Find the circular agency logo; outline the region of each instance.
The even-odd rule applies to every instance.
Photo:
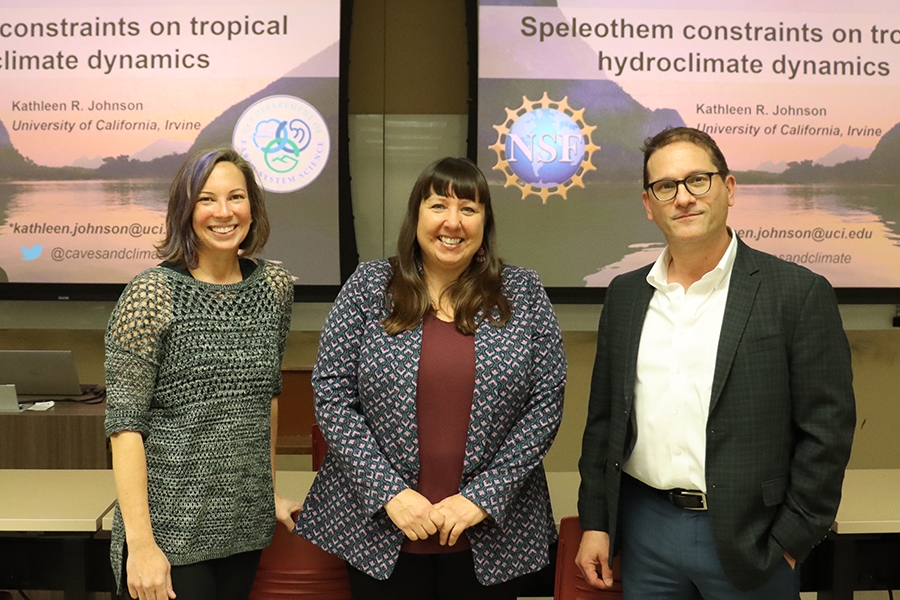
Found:
[[[593,153],[601,149],[590,138],[596,127],[587,125],[583,118],[584,109],[576,111],[569,106],[567,96],[558,102],[551,100],[545,91],[541,100],[533,101],[524,96],[522,106],[514,110],[506,109],[507,117],[503,124],[493,126],[498,133],[497,142],[488,148],[497,153],[497,163],[492,169],[502,171],[506,176],[505,187],[515,186],[521,189],[523,199],[532,194],[539,196],[544,204],[551,195],[557,194],[566,199],[568,190],[575,185],[584,188],[583,177],[587,171],[597,170],[591,161]]]
[[[299,98],[286,95],[275,95],[261,99],[247,108],[238,120],[233,131],[233,145],[256,169],[262,186],[268,191],[279,193],[291,192],[307,186],[319,176],[327,163],[330,146],[330,139],[326,122],[320,113],[310,104]]]

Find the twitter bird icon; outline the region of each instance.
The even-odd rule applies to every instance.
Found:
[[[29,248],[24,246],[20,247],[23,256],[23,260],[28,261],[34,260],[38,258],[41,254],[43,249],[43,245],[35,245]]]

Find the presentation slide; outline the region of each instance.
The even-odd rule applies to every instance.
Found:
[[[12,283],[125,283],[142,270],[159,263],[154,246],[164,236],[169,184],[190,153],[224,145],[233,145],[252,163],[264,188],[271,233],[262,257],[284,264],[299,285],[336,285],[340,283],[338,224],[338,143],[340,2],[333,0],[282,0],[183,2],[149,0],[66,2],[55,0],[4,0],[0,13],[0,280]]]
[[[738,0],[726,3],[707,0],[565,0],[549,1],[481,0],[478,19],[477,160],[492,184],[501,253],[506,261],[536,269],[547,287],[606,287],[614,276],[655,261],[666,243],[654,223],[648,221],[641,202],[642,142],[668,126],[691,126],[709,133],[721,147],[738,184],[728,224],[751,246],[820,272],[837,288],[900,288],[900,4],[875,0]]]

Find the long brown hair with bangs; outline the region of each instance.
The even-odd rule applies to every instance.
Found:
[[[447,157],[432,163],[420,175],[410,193],[406,214],[399,233],[397,255],[389,259],[394,272],[387,285],[389,314],[383,321],[386,331],[392,335],[417,327],[432,308],[432,303],[422,269],[421,251],[417,239],[418,219],[420,204],[434,193],[438,195],[476,201],[484,207],[484,228],[483,235],[484,263],[473,260],[460,277],[443,292],[453,303],[455,325],[460,332],[471,336],[478,327],[478,314],[493,326],[502,327],[511,316],[510,304],[502,292],[502,275],[503,263],[496,253],[496,233],[489,188],[484,175],[470,159]]]

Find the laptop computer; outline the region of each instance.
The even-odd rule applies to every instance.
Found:
[[[16,386],[9,384],[0,385],[0,413],[5,412],[18,412],[26,409],[27,404],[19,404],[15,387]]]
[[[79,397],[83,392],[71,351],[65,350],[0,350],[0,384],[15,384],[15,390],[19,396],[62,397]]]

